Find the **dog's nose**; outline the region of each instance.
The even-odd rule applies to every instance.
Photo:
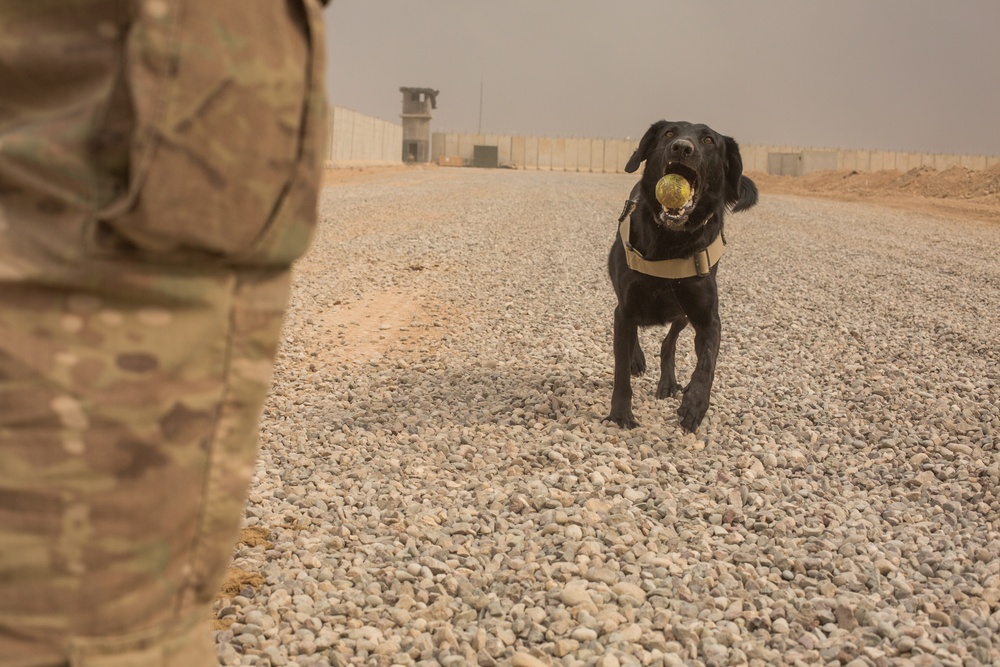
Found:
[[[695,151],[695,147],[693,143],[686,139],[677,139],[671,144],[670,149],[671,155],[675,157],[689,157],[693,155]]]

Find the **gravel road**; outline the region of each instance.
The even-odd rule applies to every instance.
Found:
[[[611,407],[613,293],[604,268],[617,216],[634,176],[497,170],[415,168],[324,189],[321,227],[311,252],[299,265],[245,522],[268,539],[236,548],[233,565],[259,578],[216,604],[221,665],[597,666],[678,665],[976,666],[1000,664],[1000,345],[1000,226],[882,208],[765,194],[756,209],[727,218],[728,249],[719,269],[723,338],[711,408],[698,434],[682,435],[676,417],[677,399],[655,400],[656,373],[634,379],[634,412],[642,427],[629,431],[601,422]],[[688,328],[678,347],[678,377],[693,370],[693,336]],[[665,328],[639,334],[652,368]]]

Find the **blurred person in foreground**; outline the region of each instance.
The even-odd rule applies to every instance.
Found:
[[[201,667],[217,664],[208,623],[210,607],[235,544],[256,452],[259,416],[269,383],[289,288],[289,266],[307,247],[313,227],[325,134],[324,39],[320,0],[0,0],[0,664],[4,667]]]

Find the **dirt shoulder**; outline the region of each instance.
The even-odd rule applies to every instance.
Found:
[[[323,187],[332,187],[376,180],[387,176],[412,170],[431,168],[438,168],[434,165],[409,166],[400,165],[396,166],[348,167],[328,169],[324,171],[322,183]]]
[[[941,171],[928,168],[919,168],[904,172],[889,170],[866,173],[844,170],[814,172],[803,176],[774,176],[759,172],[748,173],[763,194],[783,194],[860,202],[952,217],[958,217],[1000,223],[1000,166],[976,171],[956,167]]]

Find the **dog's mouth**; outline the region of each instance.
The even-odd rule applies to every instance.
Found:
[[[691,168],[679,163],[668,163],[662,176],[675,175],[680,177],[684,180],[679,182],[682,188],[686,184],[686,189],[675,192],[673,197],[668,201],[669,206],[658,200],[661,207],[656,217],[658,224],[674,231],[678,231],[684,228],[698,201],[700,184],[697,173]]]

